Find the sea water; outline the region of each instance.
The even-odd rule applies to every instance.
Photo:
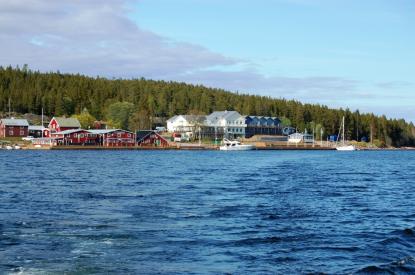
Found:
[[[326,151],[257,151],[235,152],[209,151],[4,151],[0,152],[0,274],[16,273],[25,274],[155,274],[203,273],[262,274],[323,273],[415,272],[415,151],[368,151],[348,152]]]

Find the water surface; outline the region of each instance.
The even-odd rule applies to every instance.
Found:
[[[224,152],[214,151],[5,151],[0,152],[0,273],[56,274],[65,272],[71,274],[236,273],[323,273],[415,272],[415,198],[414,194],[415,152],[395,151],[389,152],[279,151]]]

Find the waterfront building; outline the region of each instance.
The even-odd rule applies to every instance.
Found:
[[[128,131],[120,129],[95,129],[93,130],[88,130],[89,135],[95,137],[96,145],[99,145],[107,147],[130,147],[135,145],[135,136],[133,132]]]
[[[216,111],[206,116],[184,115],[177,115],[167,120],[167,131],[173,133],[185,133],[193,138],[201,137],[202,138],[209,138],[222,139],[223,137],[232,139],[239,138],[249,138],[255,135],[283,135],[283,128],[281,125],[281,120],[276,117],[256,116],[244,116],[236,111]]]
[[[249,138],[255,135],[282,135],[282,131],[281,122],[277,117],[252,116],[246,116],[245,119],[246,128],[245,129],[245,138]]]
[[[293,143],[302,143],[300,142],[307,143],[314,143],[314,138],[312,134],[304,133],[293,133],[288,136],[288,142]]]
[[[51,138],[55,139],[57,145],[97,145],[98,143],[97,136],[90,133],[89,131],[81,129],[69,129],[71,130],[67,130],[56,132],[52,132],[51,134]]]
[[[44,138],[50,137],[50,130],[47,128],[43,126],[39,125],[29,125],[28,130],[28,136],[35,137],[33,138],[37,138],[46,137]]]
[[[169,142],[155,131],[153,130],[141,130],[136,132],[136,139],[137,145],[142,146],[166,147],[169,145]]]
[[[51,131],[52,133],[55,132],[62,132],[60,131],[79,129],[81,128],[80,122],[75,118],[57,117],[53,117],[50,122],[48,127]]]
[[[207,126],[214,130],[217,134],[218,132],[222,133],[224,137],[231,138],[245,137],[245,130],[246,126],[245,121],[245,116],[240,115],[237,111],[223,111],[217,111],[212,113],[206,117]]]
[[[29,124],[27,120],[25,119],[17,119],[11,118],[9,119],[1,119],[0,122],[0,137],[24,137],[28,136],[28,130]]]
[[[171,133],[179,133],[194,132],[200,127],[205,125],[206,123],[206,116],[202,115],[177,115],[167,120],[167,131]]]

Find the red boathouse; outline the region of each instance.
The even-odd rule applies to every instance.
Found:
[[[163,147],[167,147],[169,144],[169,142],[155,131],[151,130],[141,130],[137,132],[137,144],[140,146],[148,146]]]
[[[97,145],[100,145],[108,147],[128,147],[135,146],[135,137],[134,133],[125,130],[119,129],[98,129],[94,130],[88,130],[88,132],[96,136],[97,138]]]
[[[60,145],[99,145],[98,142],[98,136],[89,132],[89,131],[81,129],[71,129],[73,130],[68,130],[52,133],[51,132],[51,137],[55,139],[57,144]]]

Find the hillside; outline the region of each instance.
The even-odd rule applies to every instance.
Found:
[[[301,131],[305,129],[324,128],[324,136],[337,133],[342,115],[346,117],[346,126],[348,138],[353,139],[365,137],[369,137],[372,128],[374,139],[381,143],[394,146],[415,146],[415,130],[414,125],[403,120],[389,119],[383,116],[376,116],[372,114],[362,114],[357,111],[331,109],[326,106],[307,104],[303,104],[297,101],[260,96],[232,93],[227,91],[182,83],[139,79],[109,79],[98,77],[94,78],[81,75],[63,74],[59,72],[42,73],[25,68],[0,67],[0,112],[7,112],[9,99],[14,112],[40,114],[43,106],[45,115],[54,116],[80,114],[83,110],[87,109],[90,115],[97,119],[115,120],[114,116],[124,113],[127,119],[118,125],[133,129],[151,125],[152,117],[169,117],[175,114],[198,113],[209,113],[215,110],[236,110],[242,114],[272,116],[277,116],[283,119],[284,123],[296,127]]]

